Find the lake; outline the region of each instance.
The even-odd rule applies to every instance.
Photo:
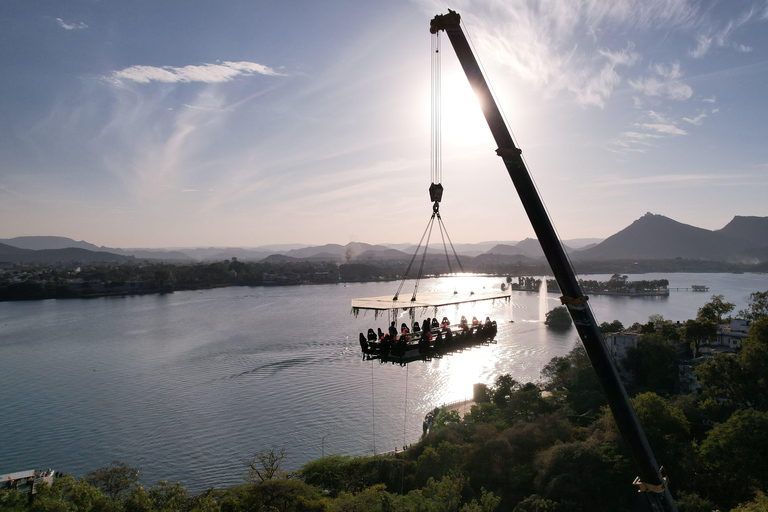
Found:
[[[352,298],[394,294],[398,282],[281,287],[242,287],[141,296],[0,303],[0,373],[4,398],[0,404],[0,473],[50,467],[79,477],[116,459],[142,468],[143,483],[152,485],[162,478],[182,482],[194,491],[241,482],[245,459],[259,450],[285,447],[289,471],[324,454],[362,455],[389,451],[419,439],[424,413],[439,405],[470,398],[475,382],[491,384],[499,374],[509,373],[520,382],[536,380],[542,367],[553,357],[566,354],[576,342],[576,332],[550,333],[540,321],[544,311],[558,305],[557,296],[514,291],[511,302],[495,301],[431,310],[419,316],[493,318],[499,326],[496,344],[404,367],[361,359],[357,333],[387,326],[387,316],[350,315]],[[768,275],[740,274],[642,274],[629,279],[669,279],[671,287],[710,286],[708,293],[672,292],[668,298],[591,297],[590,302],[599,322],[617,319],[627,326],[658,312],[670,320],[687,320],[714,294],[722,294],[739,309],[746,307],[749,292],[768,290]],[[423,280],[420,290],[499,288],[503,278],[475,277],[447,277]],[[406,282],[402,294],[411,293],[413,284]],[[607,281],[609,275],[582,277]]]

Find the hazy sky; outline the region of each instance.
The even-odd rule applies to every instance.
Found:
[[[0,238],[27,235],[59,235],[114,247],[230,245],[245,246],[280,243],[417,242],[430,215],[430,19],[450,7],[459,12],[561,237],[607,237],[649,211],[704,228],[719,229],[735,215],[768,215],[768,1],[605,0],[379,1],[203,1],[3,0],[0,17]],[[443,218],[454,242],[523,239],[533,233],[447,37],[443,36]]]

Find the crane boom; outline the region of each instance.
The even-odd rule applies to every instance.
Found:
[[[463,69],[478,100],[498,148],[496,152],[502,158],[562,293],[561,301],[567,307],[623,438],[627,444],[640,474],[635,482],[646,495],[655,510],[677,511],[676,507],[632,405],[601,335],[598,325],[576,278],[575,274],[522,158],[522,152],[516,146],[460,24],[460,15],[454,11],[449,10],[448,14],[435,16],[430,25],[430,31],[433,35],[442,30],[447,34]]]

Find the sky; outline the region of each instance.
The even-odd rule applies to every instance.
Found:
[[[720,229],[736,215],[768,216],[768,0],[498,0],[292,1],[252,0],[202,1],[4,0],[0,10],[0,236],[57,235],[111,247],[252,246],[289,243],[417,243],[432,212],[428,194],[432,148],[430,130],[431,18],[452,8],[461,14],[462,22],[558,232],[563,239],[610,236],[649,211],[706,229]],[[443,203],[440,212],[453,242],[522,240],[534,234],[446,35],[441,37]]]

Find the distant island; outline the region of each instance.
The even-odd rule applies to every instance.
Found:
[[[669,296],[668,280],[664,279],[629,281],[627,276],[616,273],[607,281],[600,281],[579,279],[578,282],[583,292],[595,295],[607,295],[630,296]],[[519,276],[517,282],[509,282],[512,290],[537,292],[541,290],[542,280],[534,277],[527,277]],[[547,293],[560,293],[559,284],[553,279],[546,279]]]

